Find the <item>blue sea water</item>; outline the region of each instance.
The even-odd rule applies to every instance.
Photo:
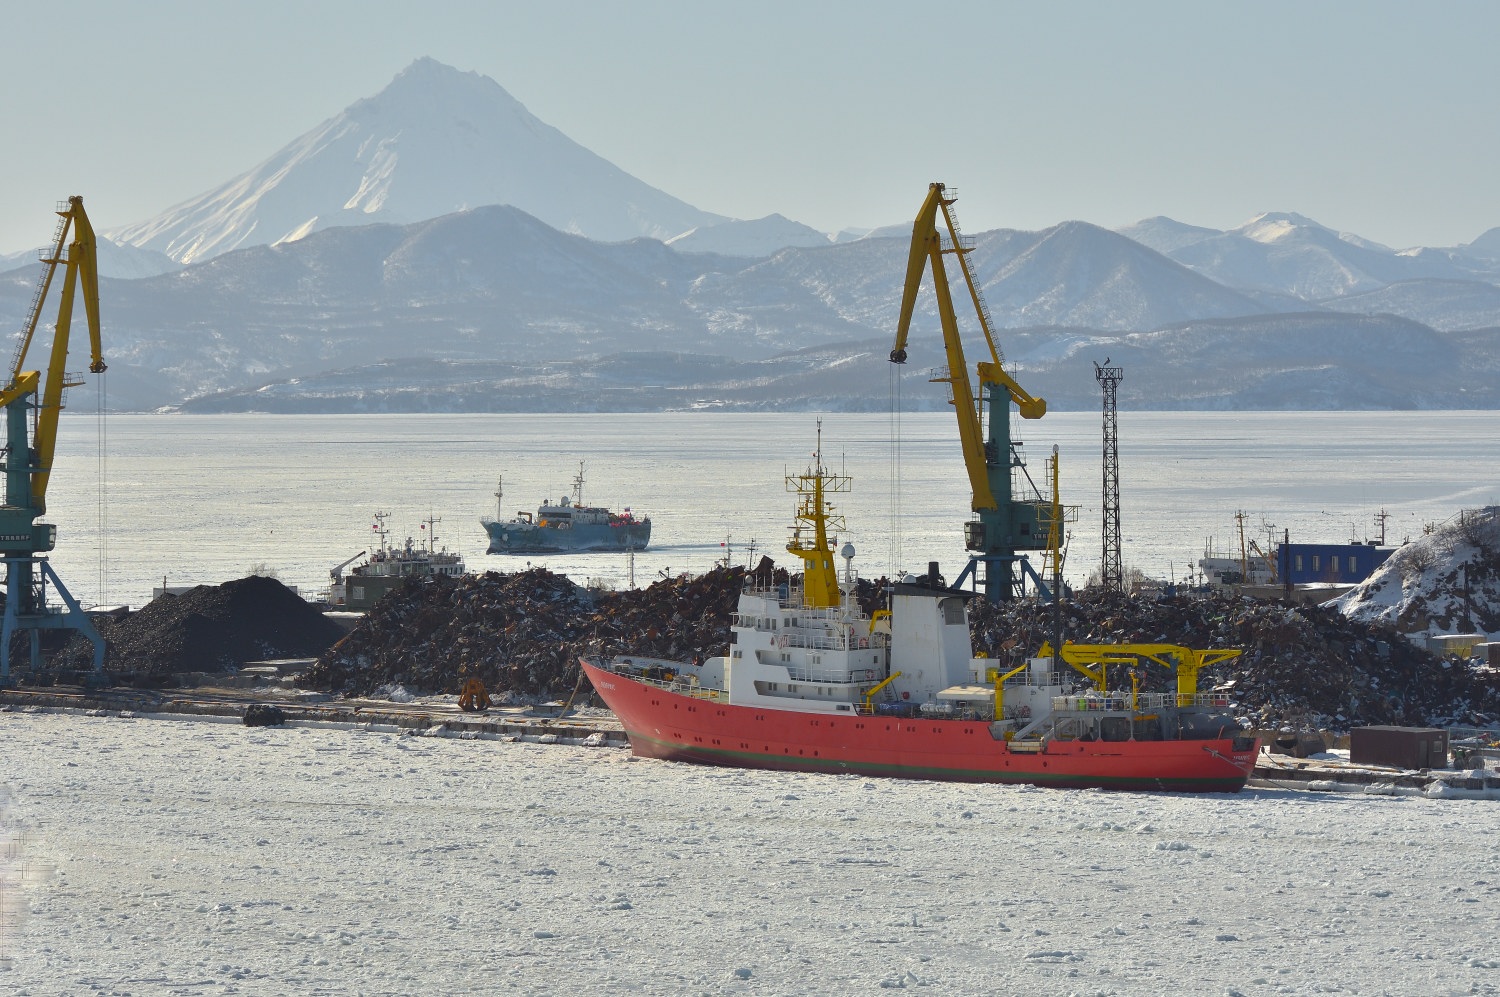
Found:
[[[463,553],[471,570],[516,570],[539,564],[584,583],[643,586],[664,575],[704,572],[727,555],[736,564],[765,553],[784,563],[795,504],[784,475],[807,469],[821,429],[824,463],[852,477],[852,490],[834,497],[847,525],[839,537],[856,545],[855,570],[866,576],[921,570],[936,560],[951,581],[967,559],[962,538],[970,497],[952,414],[738,414],[722,413],[271,416],[110,415],[104,420],[65,412],[46,520],[59,526],[53,566],[84,605],[143,604],[160,585],[214,584],[265,570],[306,592],[327,587],[329,569],[375,544],[373,513],[388,511],[392,542],[424,541],[428,516],[435,518],[439,546]],[[1123,561],[1153,577],[1183,579],[1209,547],[1238,551],[1237,511],[1245,512],[1247,538],[1325,542],[1378,539],[1377,513],[1386,512],[1385,539],[1394,544],[1467,508],[1500,502],[1500,413],[1462,412],[1121,412],[1118,423]],[[642,554],[488,556],[480,516],[529,510],[570,492],[580,461],[585,463],[584,501],[653,517],[652,549]],[[1033,480],[1045,488],[1047,456],[1058,446],[1062,502],[1078,508],[1069,536],[1065,575],[1078,584],[1099,567],[1102,549],[1102,431],[1099,413],[1062,412],[1016,426]],[[503,475],[503,510],[493,495]]]

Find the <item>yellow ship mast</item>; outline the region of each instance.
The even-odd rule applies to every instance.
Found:
[[[799,499],[791,540],[786,550],[802,559],[804,568],[804,605],[813,608],[832,608],[840,605],[841,599],[834,557],[834,539],[829,536],[830,529],[836,531],[846,529],[843,516],[835,515],[826,495],[833,492],[849,492],[851,480],[848,476],[830,474],[821,462],[821,419],[817,425],[818,448],[813,455],[814,462],[805,473],[786,475],[787,490],[797,492]]]

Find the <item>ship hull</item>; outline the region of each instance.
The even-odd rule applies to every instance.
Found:
[[[568,529],[557,529],[526,524],[491,522],[484,523],[489,539],[488,554],[524,554],[529,555],[577,552],[611,552],[644,551],[649,544],[651,525],[648,521],[619,525],[598,524],[578,525]]]
[[[1040,751],[1011,750],[1007,742],[993,738],[987,722],[834,714],[746,707],[663,689],[598,667],[585,660],[581,665],[601,697],[620,720],[636,755],[667,760],[735,767],[931,780],[1025,784],[1053,787],[1212,793],[1236,793],[1246,785],[1260,747],[1252,738],[1109,742],[1051,741]]]

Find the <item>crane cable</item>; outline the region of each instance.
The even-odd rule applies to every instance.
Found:
[[[899,574],[901,550],[903,546],[901,530],[902,521],[901,508],[902,489],[901,420],[901,365],[892,363],[888,365],[890,409],[891,466],[890,471],[891,509],[890,542],[887,577],[895,579]]]
[[[101,372],[98,377],[96,424],[96,494],[99,561],[98,566],[97,605],[107,605],[107,553],[108,543],[107,462],[106,374]]]

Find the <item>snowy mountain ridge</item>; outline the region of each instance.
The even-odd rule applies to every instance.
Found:
[[[412,224],[329,228],[293,242],[238,250],[152,278],[103,282],[111,404],[116,409],[550,411],[585,406],[626,411],[680,407],[865,409],[882,404],[910,237],[784,249],[767,259],[678,252],[653,239],[604,244],[558,231],[516,208],[489,206]],[[1388,314],[1343,314],[1295,303],[1275,311],[1113,232],[1072,222],[1039,233],[999,230],[978,235],[972,260],[989,300],[1007,362],[1054,408],[1092,408],[1099,403],[1090,361],[1109,355],[1130,369],[1120,404],[1157,409],[1500,408],[1500,353],[1492,330],[1444,331]],[[909,400],[914,407],[946,406],[946,388],[916,376],[944,363],[934,297],[923,292],[912,331]],[[20,328],[40,265],[0,274],[0,324]],[[972,336],[973,314],[960,320]]]

